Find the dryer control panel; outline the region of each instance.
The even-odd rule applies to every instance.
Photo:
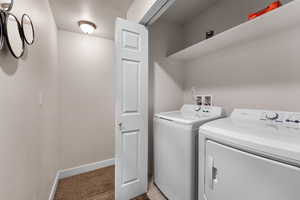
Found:
[[[291,128],[299,128],[300,130],[300,113],[292,112],[277,111],[263,110],[258,110],[240,109],[236,109],[231,113],[231,118],[236,119],[255,120],[264,121],[266,122],[275,124],[280,125]]]

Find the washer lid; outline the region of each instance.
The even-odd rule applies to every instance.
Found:
[[[156,114],[155,113],[155,117],[184,124],[192,124],[197,126],[199,124],[215,119],[225,116],[223,107],[209,106],[208,107],[189,104],[186,104],[182,106],[182,108],[178,111],[167,112]]]
[[[193,112],[184,112],[178,111],[174,111],[172,112],[168,112],[157,114],[156,113],[155,117],[172,121],[185,124],[192,124],[207,120],[213,118],[217,118],[221,116],[215,116],[213,117],[209,115],[203,115],[196,113],[198,112],[191,113]]]
[[[286,127],[281,124],[278,124],[271,121],[263,121],[253,120],[230,118],[221,119],[207,123],[200,127],[199,132],[207,138],[240,148],[275,158],[285,160],[294,163],[300,164],[300,129],[296,128]]]

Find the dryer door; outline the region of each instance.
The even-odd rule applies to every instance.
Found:
[[[264,158],[251,154],[226,146],[210,141],[206,141],[206,156],[205,161],[206,165],[205,172],[205,193],[207,200],[287,200],[297,200],[300,196],[300,168],[292,166],[275,161]]]

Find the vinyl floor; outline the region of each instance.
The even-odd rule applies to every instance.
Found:
[[[97,170],[82,174],[62,179],[59,181],[54,200],[114,200],[114,179],[115,181],[114,172],[114,165],[109,167],[103,168]],[[149,189],[148,193],[139,197],[132,199],[135,200],[166,200],[152,182],[149,183]]]

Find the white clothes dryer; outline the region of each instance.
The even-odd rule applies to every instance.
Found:
[[[199,185],[198,189],[199,193],[199,200],[287,200],[296,200],[300,199],[300,113],[260,110],[235,109],[229,118],[220,119],[215,121],[204,124],[199,130]]]

